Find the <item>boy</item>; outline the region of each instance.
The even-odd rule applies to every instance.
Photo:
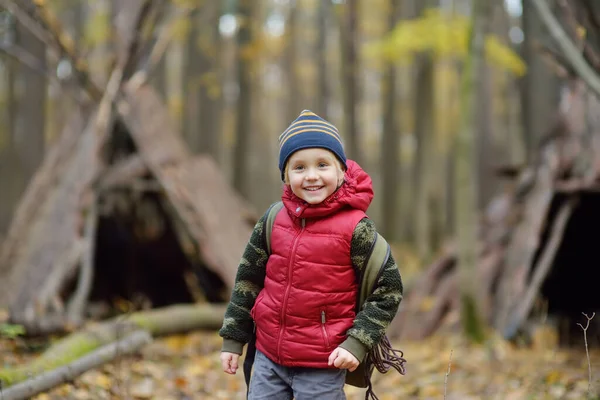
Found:
[[[373,198],[371,178],[355,162],[346,159],[340,135],[334,126],[306,109],[279,137],[279,167],[285,184],[282,197],[284,207],[276,216],[271,235],[271,251],[269,256],[263,227],[266,215],[258,221],[243,255],[238,271],[235,284],[220,333],[224,340],[221,356],[223,371],[235,375],[244,344],[250,340],[255,329],[257,350],[248,395],[250,400],[267,399],[326,400],[345,399],[344,387],[346,370],[354,371],[366,354],[384,335],[387,327],[395,315],[402,297],[402,281],[395,262],[391,255],[377,280],[375,289],[356,315],[358,280],[375,238],[376,229],[365,213]]]

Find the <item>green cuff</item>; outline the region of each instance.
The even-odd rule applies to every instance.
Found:
[[[348,337],[339,347],[343,348],[348,351],[352,354],[362,363],[368,351],[368,349],[358,340],[352,336],[348,336]]]
[[[244,343],[239,342],[235,340],[229,339],[224,339],[221,351],[224,352],[228,352],[238,354],[242,356]]]

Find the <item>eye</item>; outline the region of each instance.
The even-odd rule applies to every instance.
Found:
[[[324,162],[320,162],[319,164],[319,168],[324,168],[328,166],[328,163]]]
[[[295,165],[293,169],[297,171],[300,171],[304,169],[304,166],[302,165]]]

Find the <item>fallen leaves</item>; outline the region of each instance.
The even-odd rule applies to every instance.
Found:
[[[446,392],[446,400],[495,399],[509,400],[582,399],[587,397],[588,385],[587,361],[584,349],[560,350],[550,346],[553,337],[531,348],[519,348],[492,335],[485,345],[470,345],[458,335],[441,335],[417,342],[394,343],[394,347],[403,348],[407,361],[407,376],[402,376],[393,371],[383,376],[376,372],[373,377],[375,392],[381,400],[412,399],[443,399]],[[245,399],[246,389],[242,371],[233,376],[222,373],[219,359],[221,340],[215,332],[198,332],[186,335],[177,335],[158,339],[144,349],[141,357],[124,358],[98,369],[86,373],[70,384],[61,385],[50,392],[38,395],[34,400],[59,400],[144,399],[177,400],[213,399],[240,400]],[[0,358],[14,362],[24,362],[35,354],[21,354],[11,341],[0,340]],[[345,387],[348,400],[364,400],[364,389]],[[590,354],[593,371],[600,371],[600,351],[594,349]],[[591,387],[600,389],[596,380]]]

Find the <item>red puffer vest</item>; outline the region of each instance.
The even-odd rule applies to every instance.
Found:
[[[373,197],[371,178],[355,162],[349,160],[344,184],[321,204],[310,205],[293,194],[287,185],[282,198],[285,206],[275,219],[271,239],[271,255],[267,263],[264,289],[259,294],[251,313],[256,323],[256,347],[273,361],[281,365],[321,368],[327,368],[329,354],[346,339],[346,332],[353,325],[357,294],[356,276],[352,264],[350,254],[351,241],[355,226],[362,219]]]

